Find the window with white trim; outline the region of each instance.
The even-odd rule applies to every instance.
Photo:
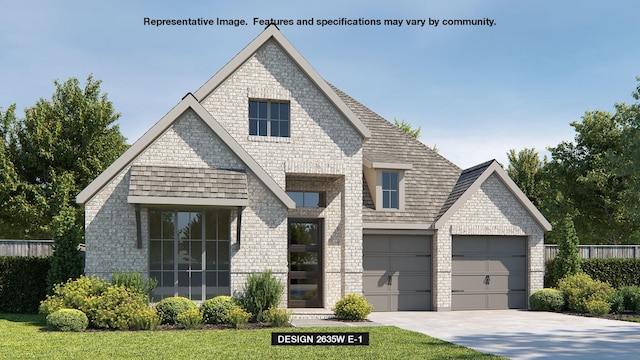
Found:
[[[399,179],[398,172],[392,172],[382,171],[382,208],[387,209],[399,209]]]
[[[249,100],[249,135],[255,136],[276,137],[290,137],[290,102],[259,100]]]

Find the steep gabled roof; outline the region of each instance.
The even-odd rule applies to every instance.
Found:
[[[99,191],[114,177],[134,160],[140,154],[159,137],[186,111],[190,109],[195,112],[235,155],[239,158],[284,205],[291,209],[295,207],[295,203],[286,193],[244,149],[213,117],[196,99],[192,94],[188,94],[172,109],[138,140],[122,155],[104,171],[76,197],[77,203],[84,204]]]
[[[405,211],[376,211],[373,206],[371,196],[367,192],[375,189],[375,184],[368,184],[363,179],[363,222],[366,228],[372,224],[393,224],[410,228],[418,227],[424,229],[430,228],[460,175],[461,169],[419,141],[409,136],[393,124],[338,89],[331,85],[333,89],[361,120],[371,132],[371,137],[363,145],[363,157],[365,162],[410,164],[411,168],[405,170]]]
[[[467,169],[462,172],[450,195],[443,206],[434,225],[435,230],[441,228],[458,210],[480,187],[493,173],[497,176],[511,193],[529,213],[532,217],[544,230],[551,231],[551,225],[546,219],[508,175],[496,160],[492,160]]]
[[[351,124],[358,133],[366,140],[371,136],[371,133],[350,107],[346,105],[343,101],[317,72],[282,34],[275,25],[270,25],[211,78],[194,93],[195,97],[201,102],[207,97],[255,53],[259,49],[267,42],[271,40],[275,41],[291,59],[309,78],[320,90],[337,109]]]

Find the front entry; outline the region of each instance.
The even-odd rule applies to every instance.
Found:
[[[288,280],[288,306],[293,308],[298,307],[322,307],[322,253],[321,249],[322,239],[322,219],[289,219],[288,244],[288,261],[289,265]]]

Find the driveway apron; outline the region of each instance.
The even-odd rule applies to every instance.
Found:
[[[497,310],[493,311],[414,312],[383,312],[373,313],[368,317],[372,321],[422,333],[436,338],[484,352],[515,359],[640,359],[640,324],[620,321],[553,313],[516,310]]]

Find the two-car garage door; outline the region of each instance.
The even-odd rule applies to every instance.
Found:
[[[452,251],[452,310],[501,309],[526,308],[527,304],[527,262],[526,258],[527,248],[525,237],[494,236],[454,236]]]
[[[502,236],[454,236],[452,246],[452,310],[500,309],[527,308],[527,246],[526,237]],[[374,311],[432,310],[431,278],[432,268],[431,248],[432,244],[431,237],[425,236],[395,235],[365,235],[363,243],[363,291],[368,301],[374,305]]]
[[[365,297],[374,307],[374,311],[431,310],[431,238],[427,236],[399,235],[365,235],[363,243],[363,288]]]

